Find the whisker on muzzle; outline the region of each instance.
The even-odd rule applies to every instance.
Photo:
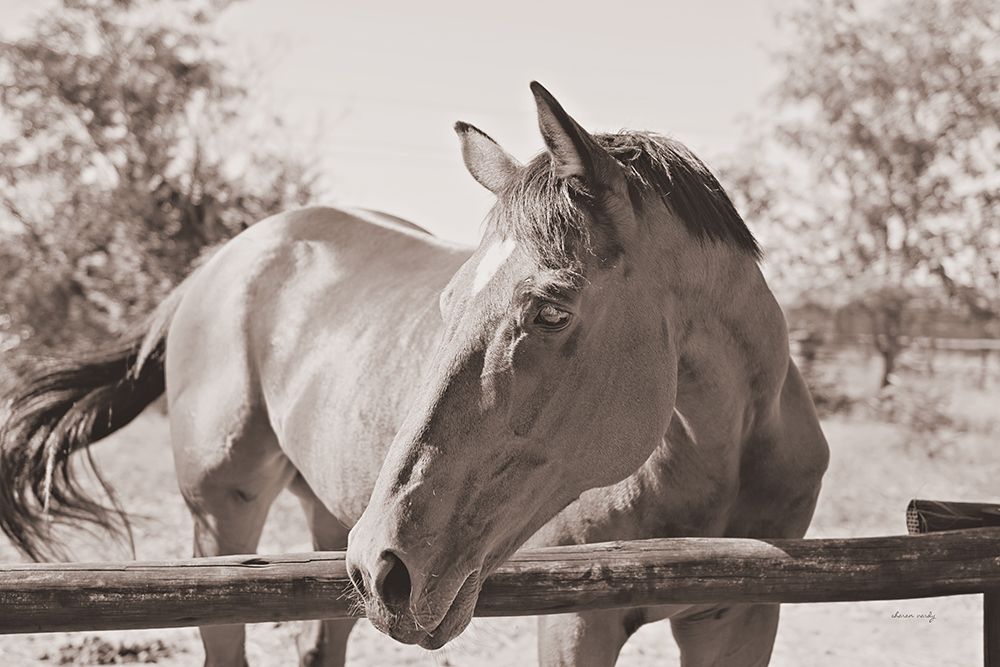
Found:
[[[430,605],[429,601],[425,600],[422,602],[425,613],[413,613],[415,626],[430,635],[435,628],[433,627],[429,627],[419,619],[429,616],[433,616],[433,610]]]

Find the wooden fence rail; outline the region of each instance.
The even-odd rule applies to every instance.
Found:
[[[923,535],[848,539],[777,540],[696,538],[665,539],[541,549],[519,552],[488,579],[476,611],[479,616],[530,615],[660,604],[853,601],[913,598],[976,593],[1000,588],[1000,528],[985,527]],[[355,614],[342,551],[274,556],[238,556],[166,562],[0,565],[0,633],[150,628],[344,617]]]

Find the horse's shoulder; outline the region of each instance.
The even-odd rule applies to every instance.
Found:
[[[772,439],[787,451],[784,458],[795,462],[799,468],[803,479],[814,477],[818,480],[826,469],[829,458],[829,449],[812,399],[806,384],[794,361],[789,359],[785,379],[773,409],[761,421],[762,430],[769,431]]]

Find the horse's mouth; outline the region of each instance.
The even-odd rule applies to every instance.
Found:
[[[427,650],[435,650],[442,647],[460,634],[471,622],[481,586],[479,571],[475,571],[468,576],[440,621],[434,626],[422,625],[412,612],[405,614],[392,614],[385,610],[368,610],[369,619],[376,628],[399,642],[407,644],[416,644]]]

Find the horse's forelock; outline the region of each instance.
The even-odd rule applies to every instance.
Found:
[[[564,179],[556,176],[549,153],[545,152],[538,155],[520,169],[517,175],[500,194],[489,218],[490,227],[502,235],[512,237],[518,245],[534,255],[540,265],[549,269],[574,268],[578,266],[584,253],[590,248],[591,235],[582,204],[587,195],[577,179]]]

